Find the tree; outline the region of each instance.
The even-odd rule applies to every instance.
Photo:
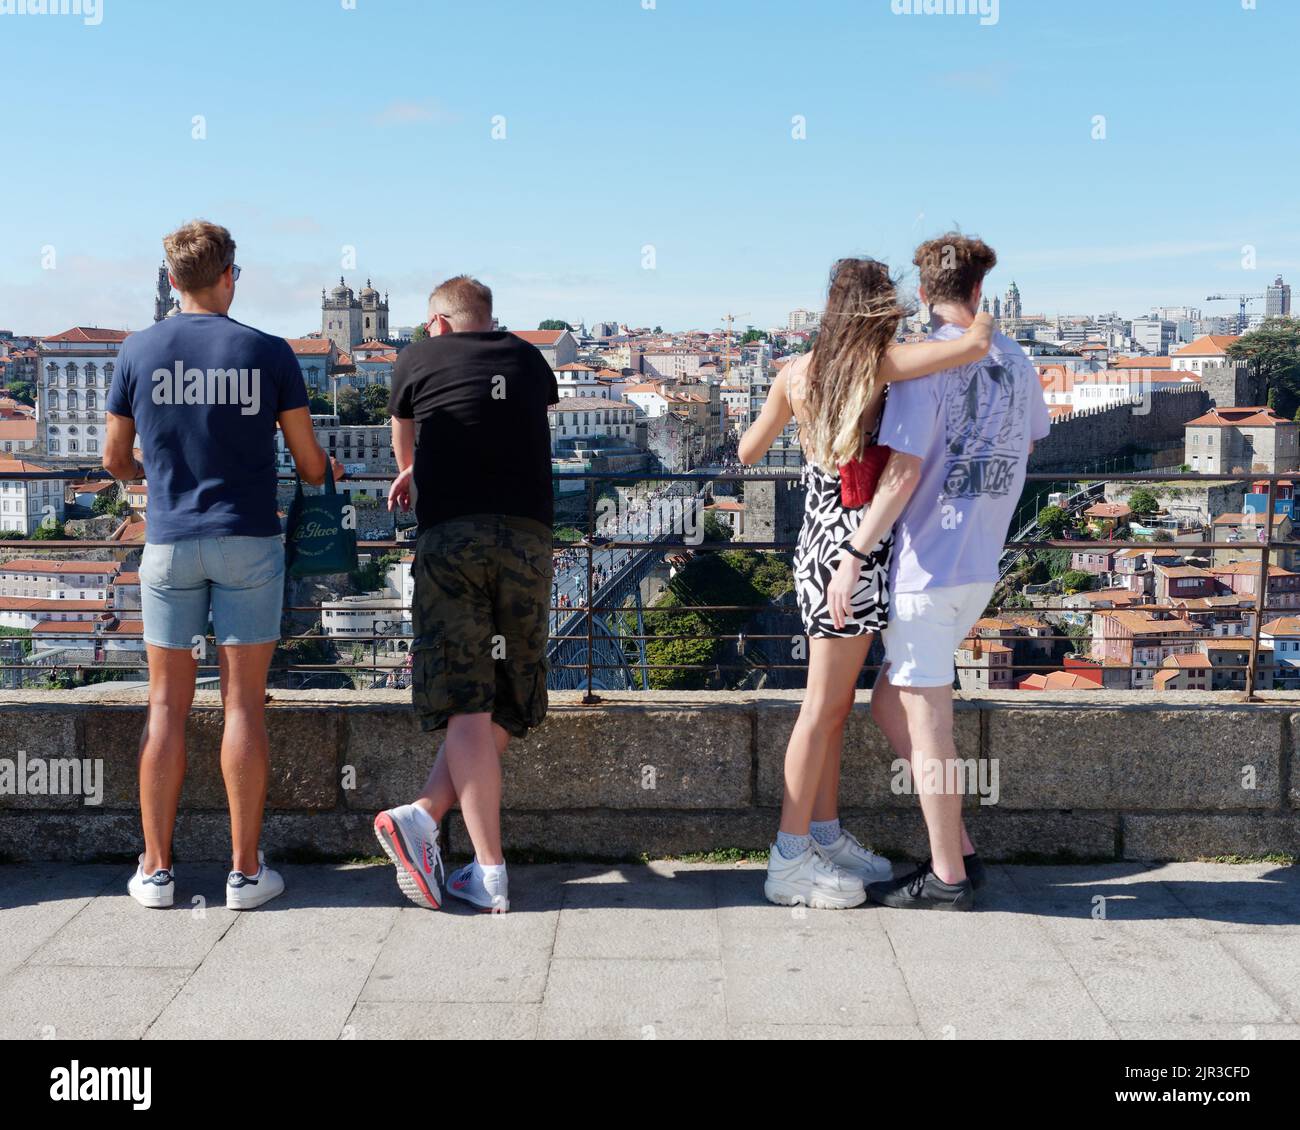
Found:
[[[1259,328],[1242,336],[1227,349],[1228,360],[1246,360],[1257,379],[1271,391],[1275,388],[1282,389],[1291,403],[1300,395],[1300,318],[1290,317],[1268,318]]]
[[[326,397],[317,392],[309,392],[308,402],[309,412],[313,415],[333,415],[334,410],[332,401]]]
[[[8,385],[8,395],[15,400],[26,405],[35,407],[36,387],[29,382],[19,381]]]
[[[1152,539],[1155,542],[1174,542],[1173,535],[1167,530],[1156,530]]]
[[[415,326],[411,335],[411,341],[414,342],[422,340],[428,337],[427,327],[423,324]]]
[[[539,323],[538,331],[572,331],[573,327],[566,321],[559,319],[546,319]]]
[[[367,422],[373,424],[382,424],[387,423],[390,417],[389,408],[389,391],[387,387],[381,384],[366,385],[361,391],[360,396],[362,406],[366,414]]]
[[[1160,508],[1158,500],[1148,488],[1138,488],[1132,492],[1128,499],[1128,504],[1134,515],[1139,516],[1144,516],[1156,513]]]
[[[1092,588],[1095,580],[1092,574],[1079,570],[1069,570],[1061,576],[1061,586],[1068,593],[1086,591]]]
[[[92,505],[92,514],[96,516],[110,516],[118,518],[125,518],[130,512],[130,507],[126,500],[119,493],[104,492],[97,496]]]
[[[346,426],[356,426],[363,425],[369,422],[365,409],[362,404],[360,392],[355,388],[350,386],[339,390],[337,398],[339,424]]]
[[[703,524],[704,540],[709,541],[730,541],[732,537],[731,527],[720,519],[714,512],[706,512]]]
[[[48,525],[43,522],[31,536],[32,540],[66,540],[67,536],[62,523],[53,523]]]
[[[755,329],[751,326],[747,330],[740,340],[740,344],[743,345],[759,341],[768,341],[768,336],[765,332]]]
[[[1048,540],[1058,540],[1072,524],[1072,520],[1068,512],[1061,507],[1053,505],[1046,507],[1039,511],[1037,518],[1037,523],[1048,535]]]

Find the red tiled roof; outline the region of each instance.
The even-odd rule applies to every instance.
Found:
[[[1095,503],[1084,511],[1085,516],[1090,516],[1102,518],[1119,518],[1126,517],[1132,514],[1131,508],[1123,503],[1103,503]]]
[[[1111,367],[1119,369],[1171,369],[1171,358],[1166,356],[1156,356],[1142,357],[1120,357],[1111,359]]]
[[[120,562],[63,561],[17,558],[0,564],[0,572],[41,573],[93,575],[94,574],[116,574],[120,569]]]
[[[1274,426],[1293,423],[1266,406],[1248,406],[1244,407],[1214,407],[1208,413],[1187,422],[1186,426],[1212,426],[1223,427],[1228,426],[1247,427]]]
[[[554,345],[566,331],[557,331],[553,330],[547,331],[516,331],[511,331],[525,341],[538,347]]]
[[[102,600],[68,600],[53,598],[33,598],[6,596],[0,596],[0,610],[45,612],[64,611],[106,611],[106,602]]]
[[[327,355],[333,346],[333,340],[326,338],[287,338],[286,340],[295,355]]]
[[[0,440],[9,440],[24,441],[35,440],[37,435],[37,422],[34,418],[22,419],[0,420]]]
[[[1262,625],[1260,631],[1273,635],[1300,636],[1300,616],[1283,616]]]
[[[1237,335],[1207,335],[1196,339],[1191,343],[1176,351],[1172,356],[1179,357],[1224,356],[1229,346],[1240,339]]]
[[[41,339],[48,343],[81,343],[96,344],[122,342],[128,335],[128,331],[120,330],[103,329],[91,327],[74,327],[59,334]]]
[[[0,476],[7,472],[16,473],[50,471],[50,468],[25,461],[19,458],[9,458],[0,454]]]
[[[72,621],[66,622],[40,621],[31,630],[33,634],[63,635],[68,634],[81,634],[90,635],[95,634],[96,621]],[[111,627],[105,626],[100,628],[101,634],[128,635],[142,635],[143,625],[141,620],[122,620]]]

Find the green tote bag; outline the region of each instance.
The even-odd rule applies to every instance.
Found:
[[[350,507],[350,493],[337,491],[331,465],[328,464],[324,490],[320,494],[305,495],[300,477],[297,479],[295,495],[288,514],[286,538],[286,564],[288,575],[295,577],[306,577],[346,573],[358,569],[355,522],[345,522],[345,508]]]

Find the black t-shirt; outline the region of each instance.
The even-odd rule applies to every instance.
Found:
[[[553,518],[550,432],[547,407],[559,400],[556,378],[540,351],[509,331],[451,333],[420,340],[402,350],[394,368],[389,406],[393,416],[416,421],[415,485],[417,522],[421,528],[464,515],[480,513],[526,517],[551,527]]]

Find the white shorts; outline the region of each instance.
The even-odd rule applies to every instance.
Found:
[[[889,682],[895,686],[925,688],[951,686],[955,677],[954,653],[975,622],[982,617],[994,588],[993,582],[977,582],[957,586],[932,588],[921,592],[895,593],[883,637]]]

